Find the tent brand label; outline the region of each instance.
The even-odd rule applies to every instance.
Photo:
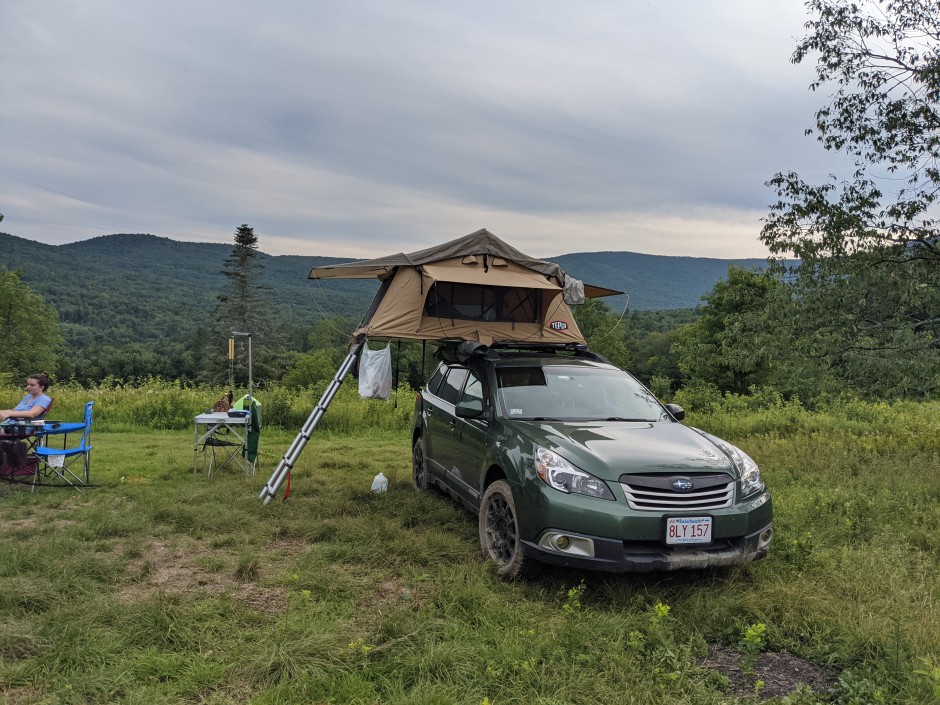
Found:
[[[554,320],[556,321],[552,321],[548,324],[550,328],[554,330],[559,331],[567,330],[569,327],[567,322],[558,320]]]

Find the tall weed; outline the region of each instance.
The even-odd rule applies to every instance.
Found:
[[[132,386],[109,380],[95,387],[84,387],[71,383],[57,385],[48,391],[55,403],[48,417],[60,420],[80,420],[86,401],[94,401],[94,415],[96,426],[102,430],[127,431],[138,429],[165,430],[190,429],[197,414],[210,410],[215,402],[228,392],[224,387],[188,384],[151,377]],[[361,400],[354,380],[347,380],[339,388],[322,419],[320,429],[351,433],[369,430],[394,431],[407,429],[411,419],[414,394],[405,384],[393,391],[389,401]],[[323,384],[317,387],[294,390],[278,387],[255,390],[254,395],[262,408],[262,422],[265,427],[293,430],[300,429],[317,406],[327,385]],[[0,387],[0,408],[12,408],[23,397],[23,391],[10,384]]]

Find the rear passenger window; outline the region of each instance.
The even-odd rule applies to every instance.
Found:
[[[428,392],[435,395],[438,395],[438,390],[443,379],[447,371],[446,365],[440,364],[428,382],[427,387]]]
[[[456,404],[460,394],[460,391],[468,374],[468,370],[464,368],[455,367],[449,369],[447,376],[439,391],[438,396],[445,401],[452,404]]]

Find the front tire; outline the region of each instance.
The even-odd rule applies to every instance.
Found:
[[[495,562],[498,576],[504,580],[511,581],[522,577],[526,572],[529,561],[523,554],[514,502],[509,484],[504,479],[493,483],[486,489],[481,502],[479,517],[479,538],[484,559],[489,559]]]
[[[429,479],[423,439],[419,437],[415,442],[413,448],[413,486],[416,491],[422,492],[427,490],[429,485]]]

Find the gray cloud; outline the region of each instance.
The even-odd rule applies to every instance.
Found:
[[[253,224],[265,252],[358,257],[424,247],[485,226],[535,256],[608,249],[731,258],[764,254],[757,235],[771,195],[762,183],[777,170],[825,171],[823,151],[802,134],[821,98],[807,92],[811,66],[793,67],[788,60],[804,20],[802,3],[773,0],[715,0],[644,4],[611,0],[589,2],[441,3],[425,0],[328,2],[217,0],[130,3],[113,0],[34,0],[0,6],[0,83],[2,87],[0,199],[5,231],[53,244],[116,232],[148,232],[177,239],[228,242],[239,223]]]

